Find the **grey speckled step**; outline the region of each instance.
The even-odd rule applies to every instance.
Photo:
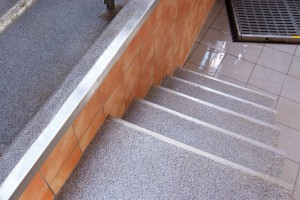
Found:
[[[174,71],[174,76],[183,79],[187,80],[191,82],[211,88],[228,94],[234,96],[253,102],[267,107],[273,108],[275,104],[275,99],[272,97],[252,90],[235,85],[221,80],[210,77],[205,75],[182,68],[177,68],[175,72]]]
[[[137,125],[147,129],[192,146],[196,148],[223,158],[262,173],[268,174],[277,178],[281,175],[284,158],[284,154],[279,150],[274,148],[242,136],[208,124],[201,121],[149,102],[142,100],[135,100],[124,115],[123,119]]]
[[[4,144],[0,144],[0,156],[1,156],[3,152],[4,152],[7,147],[8,146]]]
[[[239,98],[205,87],[185,80],[174,77],[166,77],[161,84],[162,86],[176,91],[193,97],[201,100],[206,101],[219,106],[248,116],[256,119],[270,123],[275,123],[275,118],[277,111]]]
[[[198,119],[205,122],[219,127],[250,138],[267,144],[273,146],[277,146],[277,140],[280,132],[278,128],[273,125],[266,123],[235,112],[226,109],[200,100],[172,90],[163,87],[157,86],[152,87],[147,96],[146,99],[147,100],[173,110]]]
[[[194,149],[188,146],[166,138],[154,133],[144,130],[139,129],[122,122],[107,120],[99,133],[88,148],[78,165],[56,198],[61,199],[79,200],[84,199],[163,199],[200,199],[204,200],[221,199],[263,199],[282,200],[289,199],[291,195],[291,187],[275,179],[263,176],[252,171]]]

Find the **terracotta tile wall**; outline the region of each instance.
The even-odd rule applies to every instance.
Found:
[[[107,116],[122,117],[126,109],[134,97],[144,98],[152,84],[159,84],[165,75],[171,75],[175,67],[183,65],[196,38],[214,3],[214,0],[161,0],[158,5],[135,36],[120,58],[114,65],[109,73],[103,82],[71,125],[53,151],[49,156],[31,182],[24,191],[19,199],[53,199],[54,195],[57,194],[65,182],[80,159],[84,151],[95,135]]]

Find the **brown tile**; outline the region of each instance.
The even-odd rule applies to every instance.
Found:
[[[105,110],[101,109],[94,120],[93,121],[90,126],[87,130],[85,134],[84,134],[79,142],[81,150],[84,151],[85,151],[86,148],[90,143],[99,129],[102,125],[105,119],[105,116],[104,111]]]
[[[72,127],[70,127],[63,136],[49,156],[40,169],[40,171],[45,179],[48,183],[49,184],[51,184],[55,177],[61,169],[68,158],[78,143]]]
[[[158,19],[162,19],[166,11],[166,10],[170,4],[170,1],[168,0],[161,0],[158,5],[157,7],[156,14],[156,18]]]
[[[117,85],[117,87],[116,87],[107,101],[104,105],[104,109],[105,117],[106,117],[109,115],[115,117],[121,117],[123,114],[125,110],[124,90],[124,81],[123,76],[122,76]]]
[[[54,180],[50,186],[52,190],[55,194],[57,194],[68,178],[77,164],[80,159],[82,155],[82,152],[79,146],[79,144],[74,150],[71,155],[66,162],[63,167],[60,171],[58,175],[56,176]]]
[[[19,199],[20,200],[27,200],[31,199],[36,200],[49,200],[54,199],[54,195],[39,173],[37,173],[33,178],[29,184],[23,192]]]
[[[145,97],[149,89],[153,82],[153,76],[154,62],[154,58],[155,38],[153,34],[149,39],[145,44],[145,45],[141,51],[141,97]]]
[[[163,77],[164,61],[165,61],[164,57],[165,53],[164,50],[166,41],[166,37],[160,38],[155,37],[155,61],[154,70],[153,75],[154,73],[154,77],[153,79],[155,84],[159,84],[161,81]]]
[[[103,105],[105,103],[115,88],[121,76],[123,76],[122,65],[122,60],[120,57],[119,59],[114,65],[111,70],[108,74],[103,82],[100,87],[100,99]]]
[[[141,95],[140,91],[141,75],[141,68],[140,70],[141,62],[141,55],[142,54],[138,53],[134,60],[124,75],[124,82],[125,100],[125,104],[126,108],[134,97],[140,97]]]
[[[152,34],[156,27],[156,10],[154,10],[150,15],[147,20],[144,24],[140,30],[141,43],[142,45],[143,47],[143,45],[148,39],[151,34]]]
[[[127,70],[140,50],[141,43],[140,32],[138,32],[132,40],[122,55],[122,59],[123,63],[122,65],[123,69],[123,73],[125,73]]]
[[[100,98],[99,90],[99,88],[84,107],[80,113],[76,118],[73,123],[74,128],[76,136],[77,136],[78,140],[80,140],[82,136],[85,132],[96,115],[101,108],[102,106]]]

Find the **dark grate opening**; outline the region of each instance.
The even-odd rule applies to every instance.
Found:
[[[300,0],[227,0],[227,6],[229,13],[232,30],[233,35],[236,41],[243,41],[262,42],[266,41],[271,42],[298,43],[300,43]]]

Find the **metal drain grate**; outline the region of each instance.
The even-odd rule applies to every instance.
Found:
[[[296,43],[300,43],[300,0],[227,0],[227,6],[231,20],[231,26],[233,29],[233,35],[236,41],[247,41],[266,42],[264,41],[273,42]]]

